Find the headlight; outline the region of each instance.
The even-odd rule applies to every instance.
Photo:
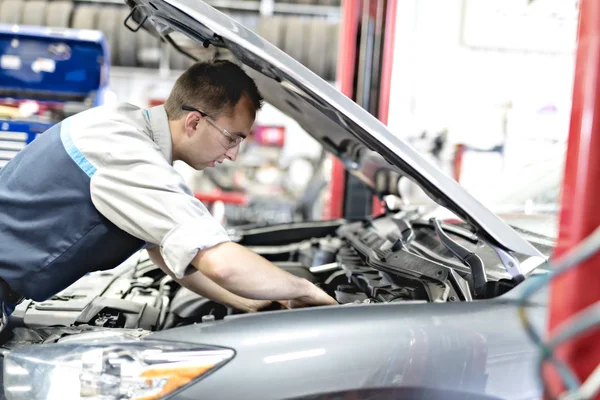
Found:
[[[8,400],[35,399],[100,399],[104,400],[121,399],[147,400],[160,398],[182,387],[195,379],[227,362],[234,354],[233,350],[219,348],[150,340],[138,341],[100,341],[89,343],[64,343],[24,347],[10,352],[5,356],[4,367],[4,389]]]

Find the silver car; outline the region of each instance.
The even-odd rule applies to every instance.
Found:
[[[23,301],[10,318],[12,329],[2,334],[4,395],[10,399],[159,399],[278,399],[289,398],[338,399],[358,398],[381,399],[540,399],[542,392],[535,365],[538,355],[517,318],[515,306],[526,281],[543,272],[553,241],[545,237],[514,230],[426,160],[376,119],[309,70],[249,30],[199,0],[127,0],[134,11],[126,23],[158,33],[180,51],[199,60],[221,57],[238,61],[255,80],[265,100],[293,118],[354,174],[388,202],[387,214],[370,220],[307,222],[231,231],[231,237],[287,270],[315,282],[340,302],[339,306],[286,310],[267,310],[246,315],[196,295],[179,286],[148,260],[146,253],[140,251],[116,269],[89,274],[59,294],[44,302]],[[401,205],[398,179],[415,181],[440,207],[432,212]],[[542,292],[527,305],[533,322],[539,329],[545,325],[546,295]],[[455,214],[454,222],[435,217],[440,210]]]

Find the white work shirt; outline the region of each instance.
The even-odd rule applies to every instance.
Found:
[[[190,263],[199,251],[230,240],[224,228],[214,219],[206,208],[194,195],[181,176],[172,166],[172,140],[166,112],[163,105],[146,110],[127,103],[111,106],[100,106],[69,118],[69,129],[74,145],[96,170],[91,177],[90,185],[91,199],[96,209],[105,217],[125,232],[146,242],[149,246],[158,245],[167,267],[179,278],[183,277]]]

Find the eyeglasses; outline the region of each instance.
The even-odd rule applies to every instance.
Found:
[[[206,121],[220,132],[224,138],[224,140],[220,140],[220,143],[227,149],[231,149],[237,146],[243,141],[244,137],[240,135],[231,133],[226,130],[218,125],[212,118],[202,111],[190,106],[183,105],[181,110],[193,112],[198,112]]]

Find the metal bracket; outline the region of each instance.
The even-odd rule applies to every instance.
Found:
[[[138,8],[143,8],[143,6],[135,5],[137,6],[133,7],[131,11],[126,18],[123,23],[129,30],[133,32],[137,32],[142,26],[148,18],[147,14],[146,16],[145,14],[144,18],[135,29],[128,25],[128,23],[127,23],[134,13]]]
[[[464,264],[470,268],[474,293],[475,295],[479,295],[482,290],[484,290],[487,280],[485,269],[483,262],[479,256],[456,242],[445,233],[439,220],[431,217],[430,221],[433,225],[438,236],[443,245],[449,250]]]
[[[490,245],[494,250],[497,254],[502,262],[506,270],[511,276],[514,279],[520,281],[524,279],[524,274],[521,267],[520,262],[512,255],[508,252],[494,245]]]
[[[454,269],[449,269],[449,278],[455,282],[458,288],[454,289],[458,292],[457,293],[461,295],[465,301],[471,301],[473,300],[468,282],[457,273]]]

